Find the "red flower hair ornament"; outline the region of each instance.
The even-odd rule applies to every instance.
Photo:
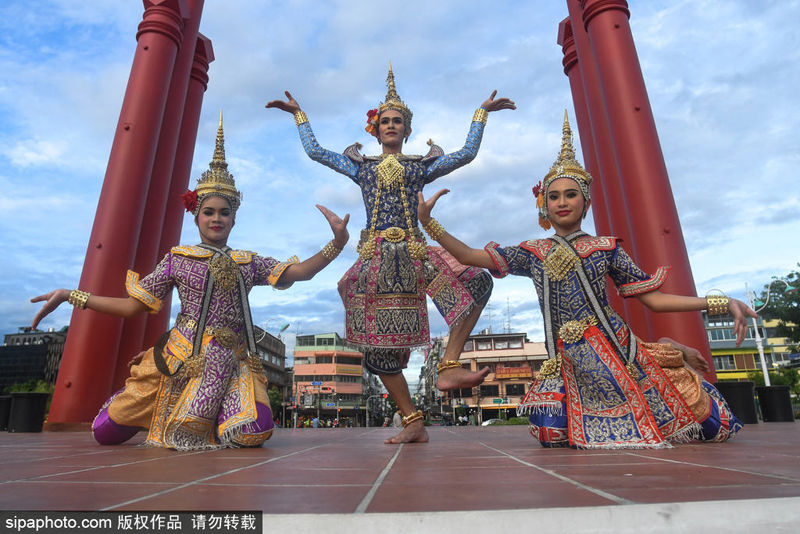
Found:
[[[181,197],[185,208],[187,212],[194,212],[197,206],[198,196],[196,191],[191,190],[187,190],[186,193],[182,194]]]
[[[377,137],[378,125],[378,108],[372,109],[367,112],[367,125],[364,129],[370,134]]]

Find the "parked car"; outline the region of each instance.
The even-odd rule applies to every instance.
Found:
[[[487,420],[482,423],[482,426],[487,426],[500,424],[504,423],[502,419],[493,418]]]

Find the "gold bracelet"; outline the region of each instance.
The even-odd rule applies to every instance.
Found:
[[[445,232],[445,230],[441,224],[434,218],[431,218],[429,222],[423,226],[424,229],[429,236],[434,240],[438,241],[442,236]]]
[[[81,309],[85,309],[90,293],[79,290],[75,290],[71,291],[68,300],[69,304]]]
[[[327,260],[332,261],[342,252],[342,249],[335,246],[333,240],[331,240],[322,248],[321,253]]]
[[[414,422],[423,419],[423,413],[418,410],[402,418],[402,422],[403,428]]]
[[[305,113],[301,110],[296,112],[293,114],[296,125],[298,126],[304,123],[308,122],[308,118]]]
[[[483,108],[478,108],[475,112],[472,120],[473,122],[477,121],[483,123],[484,125],[487,123],[488,115],[488,111]]]
[[[722,294],[721,296],[706,296],[707,308],[708,315],[712,316],[721,315],[728,315],[728,307],[730,299],[726,295]]]

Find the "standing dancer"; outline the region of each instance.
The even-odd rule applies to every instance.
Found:
[[[428,442],[421,411],[415,411],[402,370],[407,364],[411,349],[426,347],[430,341],[426,299],[426,291],[450,328],[450,337],[443,360],[439,365],[437,387],[442,390],[472,387],[482,382],[489,369],[473,372],[461,367],[458,357],[491,293],[492,279],[485,271],[461,265],[439,247],[428,247],[417,223],[417,194],[428,183],[470,162],[476,156],[489,112],[516,107],[508,98],[495,99],[496,91],[475,112],[465,145],[461,150],[445,155],[441,148],[429,141],[430,149],[426,156],[409,156],[402,154],[402,146],[411,134],[412,112],[398,96],[390,64],[387,81],[388,89],[385,101],[367,113],[367,130],[383,148],[380,156],[361,156],[358,145],[353,145],[340,154],[322,148],[316,140],[306,115],[287,90],[287,101],[274,100],[266,106],[293,113],[304,149],[310,158],[350,178],[361,188],[368,222],[358,245],[359,258],[338,283],[346,311],[346,335],[348,342],[364,347],[366,369],[378,375],[403,414],[403,430],[386,443]]]
[[[447,190],[440,191],[427,201],[419,195],[419,218],[428,234],[464,264],[488,268],[497,278],[511,274],[533,278],[545,324],[546,345],[549,356],[518,410],[530,413],[531,434],[545,446],[570,446],[582,448],[654,448],[670,446],[670,442],[691,440],[724,441],[742,428],[717,390],[684,363],[701,360],[691,350],[664,338],[662,343],[643,343],[635,337],[621,317],[608,305],[605,277],[609,274],[623,297],[635,297],[655,312],[667,312],[708,310],[709,315],[730,313],[734,318],[738,345],[744,338],[747,328],[746,316],[757,316],[743,302],[723,296],[689,297],[658,292],[669,270],[662,266],[651,277],[636,266],[614,237],[594,237],[581,231],[581,222],[589,207],[591,177],[575,159],[569,124],[565,113],[561,154],[540,184],[533,188],[542,227],[555,229],[553,237],[524,241],[519,246],[500,247],[492,241],[483,249],[473,249],[446,232],[430,213],[436,202]]]
[[[126,286],[129,297],[119,298],[91,295],[83,291],[61,289],[33,298],[32,302],[47,301],[32,322],[32,327],[65,301],[79,308],[128,317],[147,311],[157,313],[164,298],[177,288],[182,307],[174,326],[154,347],[135,357],[125,387],[107,401],[92,424],[93,435],[100,444],[119,444],[129,439],[141,428],[149,429],[146,444],[182,450],[260,445],[272,435],[274,423],[267,393],[267,381],[256,350],[247,293],[256,285],[270,285],[277,289],[287,289],[294,281],[309,280],[339,254],[349,237],[346,227],[350,214],[342,219],[323,206],[317,206],[330,224],[335,237],[320,252],[302,262],[294,257],[285,262],[244,250],[234,250],[226,245],[242,198],[225,160],[221,114],[215,150],[210,167],[198,181],[197,188],[182,195],[186,210],[192,213],[201,238],[200,245],[173,247],[151,274],[141,279],[136,272],[128,271]]]

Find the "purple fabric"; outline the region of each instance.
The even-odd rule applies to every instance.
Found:
[[[139,427],[118,424],[111,419],[108,413],[108,407],[106,406],[99,412],[92,425],[92,431],[94,439],[101,445],[114,445],[122,443],[126,441],[135,435],[139,431]]]
[[[260,403],[256,402],[256,406],[257,416],[254,422],[242,426],[242,434],[259,434],[271,430],[274,426],[273,415],[270,408]],[[218,418],[218,423],[222,424],[226,419],[223,413]]]

